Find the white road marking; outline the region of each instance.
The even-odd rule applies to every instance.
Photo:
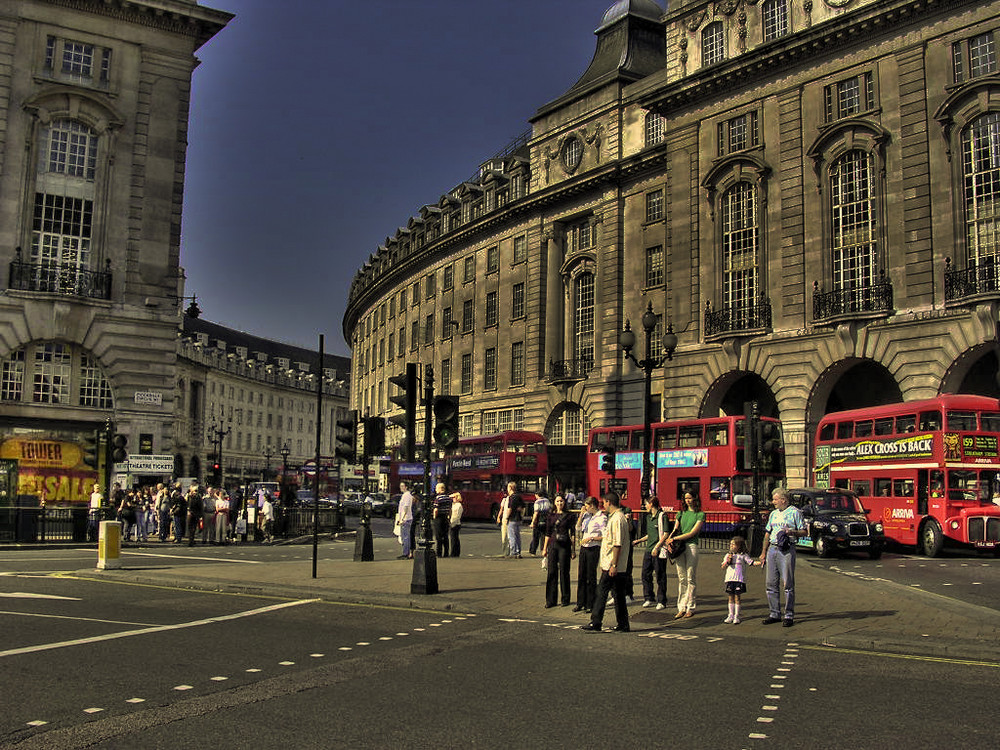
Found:
[[[75,597],[71,597],[24,592],[16,592],[4,593],[0,592],[0,598],[31,599],[61,600],[70,601],[82,601],[82,599]]]
[[[91,618],[72,616],[22,612],[0,610],[0,614],[16,616],[33,617],[52,619],[61,619],[85,622],[95,622],[105,624],[111,624],[150,627],[155,626],[155,623],[134,622],[126,621],[107,620],[96,618]]]
[[[137,630],[126,631],[72,640],[6,650],[0,652],[0,657],[26,654],[66,647],[85,645],[106,641],[160,632],[164,632],[217,623],[254,616],[291,607],[318,602],[320,599],[309,599],[283,603],[246,611],[178,624],[154,626]]]
[[[261,561],[226,558],[208,557],[156,553],[144,553],[128,551],[123,550],[122,555],[147,557],[194,560],[216,562],[221,562],[251,564],[265,564]]]

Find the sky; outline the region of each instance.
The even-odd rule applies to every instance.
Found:
[[[528,120],[540,107],[565,93],[587,69],[596,47],[596,30],[612,0],[201,0],[200,4],[237,14],[232,22],[196,53],[201,62],[193,77],[181,249],[187,295],[195,294],[204,319],[260,336],[316,350],[322,333],[326,353],[351,356],[341,328],[351,280],[370,254],[413,215],[474,174],[483,163],[530,127]]]

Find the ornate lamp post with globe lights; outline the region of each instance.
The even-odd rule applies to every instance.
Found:
[[[653,471],[650,459],[651,433],[651,391],[652,371],[672,359],[678,340],[672,329],[672,325],[668,324],[667,333],[663,336],[661,353],[653,355],[653,334],[660,318],[654,313],[650,302],[642,316],[641,321],[645,336],[645,357],[639,361],[632,353],[636,343],[635,333],[631,329],[630,322],[626,319],[625,328],[619,333],[618,342],[626,358],[644,371],[643,430],[643,451],[641,481],[641,495],[644,500],[650,496],[651,478]]]

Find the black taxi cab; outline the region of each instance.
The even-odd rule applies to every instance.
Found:
[[[880,558],[885,546],[884,530],[881,521],[871,521],[856,494],[850,490],[839,488],[798,488],[789,490],[790,502],[802,511],[809,535],[798,538],[797,549],[813,549],[818,556],[823,558],[844,552],[866,552],[872,560]]]

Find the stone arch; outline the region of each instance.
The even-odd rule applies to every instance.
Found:
[[[757,401],[760,416],[779,418],[778,404],[775,395],[766,381],[755,372],[743,370],[734,370],[724,374],[712,383],[706,393],[699,408],[699,419],[723,415],[730,416],[744,414],[744,404],[749,401]]]
[[[970,348],[957,357],[943,375],[938,393],[963,393],[1000,398],[1000,355],[997,344],[993,342],[986,342]]]

